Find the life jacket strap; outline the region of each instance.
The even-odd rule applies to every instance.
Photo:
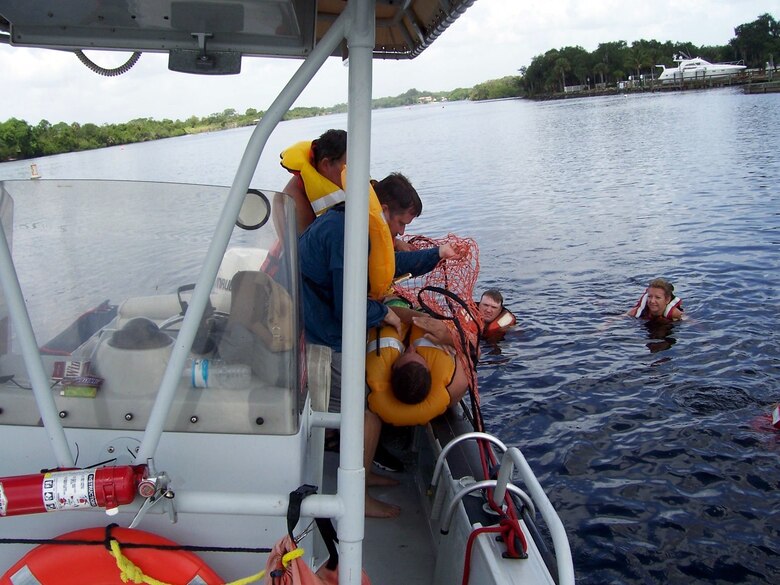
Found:
[[[346,196],[344,190],[338,190],[318,198],[313,201],[310,201],[312,208],[316,215],[318,216],[331,207],[337,204],[344,202]]]
[[[435,343],[428,339],[424,337],[420,337],[413,342],[413,344],[416,348],[423,347],[428,347],[438,349],[442,351],[446,351],[443,346]]]
[[[405,352],[405,348],[402,342],[396,338],[392,337],[380,337],[377,341],[377,339],[370,341],[367,345],[366,352],[370,353],[377,350],[377,348],[381,349],[390,347],[396,349],[401,353]]]

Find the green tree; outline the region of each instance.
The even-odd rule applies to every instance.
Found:
[[[765,13],[752,22],[739,25],[735,29],[735,37],[731,39],[729,45],[733,47],[748,67],[763,67],[767,61],[772,62],[780,51],[780,25],[770,14]]]
[[[456,101],[465,100],[469,99],[469,96],[471,89],[467,88],[457,88],[449,93],[448,98],[451,101]]]
[[[616,75],[616,72],[623,68],[628,50],[626,41],[618,41],[599,44],[595,52],[596,61],[605,63],[609,70],[609,75],[614,79],[619,79],[623,76]]]
[[[624,65],[626,68],[635,70],[637,79],[641,76],[644,69],[653,65],[652,60],[647,50],[643,47],[641,43],[635,42],[628,51]]]
[[[555,76],[560,76],[561,82],[561,92],[565,92],[566,80],[566,73],[571,71],[571,65],[568,59],[564,57],[559,57],[555,62],[553,72]]]
[[[517,76],[509,76],[496,80],[491,80],[475,86],[468,95],[469,99],[476,101],[490,99],[497,99],[521,96],[523,91],[521,78]]]
[[[603,85],[606,83],[605,76],[608,76],[609,70],[609,66],[603,62],[599,62],[594,65],[593,70],[594,75],[599,75],[601,80],[601,84]]]
[[[10,160],[20,158],[25,158],[31,156],[35,147],[32,129],[25,121],[12,118],[0,124],[0,160]]]

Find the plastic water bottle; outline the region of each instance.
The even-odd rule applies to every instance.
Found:
[[[238,389],[249,388],[251,381],[251,369],[249,365],[243,364],[228,364],[221,360],[207,359],[192,359],[184,371],[183,375],[192,388],[211,388]]]

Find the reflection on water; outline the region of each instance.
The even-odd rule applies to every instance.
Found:
[[[480,288],[500,288],[520,325],[496,346],[483,346],[480,376],[482,406],[487,428],[506,442],[520,446],[561,515],[571,539],[578,583],[774,583],[780,568],[780,435],[760,423],[780,396],[780,356],[778,330],[780,179],[780,94],[747,96],[734,89],[536,103],[515,100],[487,103],[457,103],[373,112],[372,176],[404,171],[421,193],[425,210],[408,231],[436,236],[452,232],[477,239],[481,249]],[[96,176],[114,166],[137,178],[227,183],[237,164],[229,155],[246,143],[247,129],[179,140],[37,160],[41,174],[50,177],[75,165],[79,176]],[[674,284],[691,320],[658,330],[638,320],[616,318],[629,308],[652,277],[664,276]],[[292,142],[316,136],[329,127],[346,127],[344,115],[285,123],[273,134],[252,186],[278,189],[288,178],[278,164],[278,152]],[[0,165],[0,176],[29,173],[29,164]],[[49,216],[30,220],[55,229]],[[209,165],[198,163],[208,151]]]
[[[676,343],[676,339],[671,336],[675,325],[670,321],[659,319],[655,319],[643,323],[648,332],[648,339],[654,340],[645,344],[652,354],[669,349]]]

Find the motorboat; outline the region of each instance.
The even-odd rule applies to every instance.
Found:
[[[472,5],[474,0],[360,0],[104,1],[0,0],[0,40],[16,46],[75,51],[86,48],[168,53],[170,70],[202,74],[236,74],[244,57],[300,58],[299,68],[255,127],[230,186],[95,180],[13,180],[0,183],[0,584],[300,582],[285,580],[308,570],[326,582],[428,584],[572,584],[574,571],[566,530],[520,449],[484,432],[475,388],[459,407],[411,430],[400,486],[387,489],[387,497],[407,511],[395,519],[364,518],[363,413],[365,392],[367,231],[372,58],[414,59]],[[294,202],[287,195],[249,185],[270,134],[324,62],[330,57],[349,59],[348,150],[344,298],[342,412],[327,413],[330,352],[304,342]],[[47,243],[24,237],[14,219],[30,201],[59,211],[65,229]],[[221,208],[219,216],[204,226],[182,212],[199,202]],[[144,224],[151,202],[169,219],[170,239]],[[261,326],[254,336],[240,335],[245,307]],[[340,430],[338,454],[324,450],[326,430]],[[283,259],[272,276],[263,266],[272,248]],[[18,262],[26,247],[36,259],[31,267]],[[54,285],[57,295],[38,294]]]
[[[679,81],[701,80],[736,76],[745,70],[746,66],[742,62],[726,63],[711,63],[699,57],[691,58],[684,54],[674,56],[674,62],[678,64],[675,68],[668,68],[664,65],[655,65],[662,70],[657,79],[663,83],[667,83]]]

